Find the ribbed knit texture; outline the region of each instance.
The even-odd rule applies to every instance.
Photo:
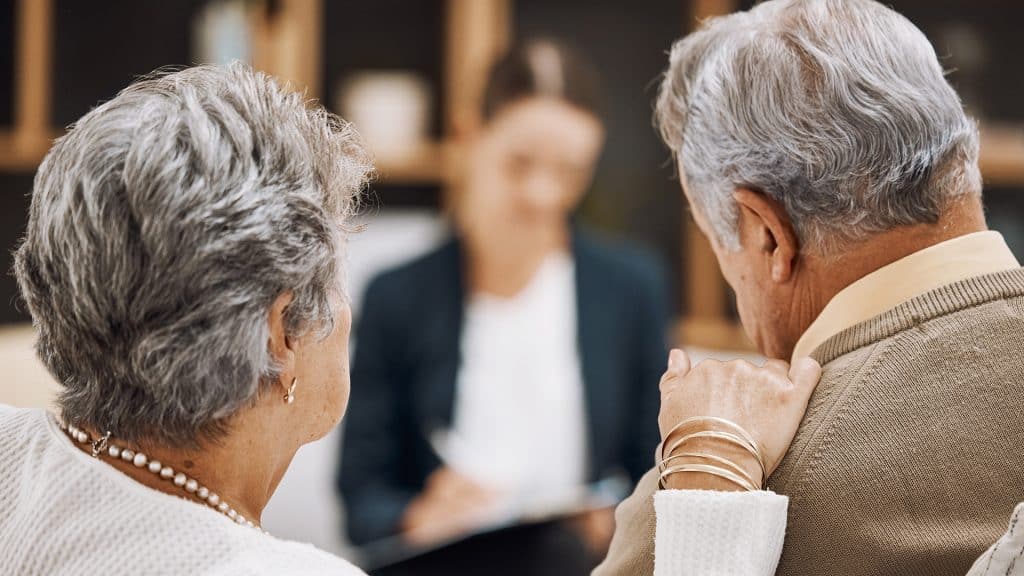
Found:
[[[693,490],[668,490],[659,492],[654,496],[657,521],[654,576],[700,575],[705,576],[770,576],[774,573],[782,549],[786,523],[787,498],[770,492],[724,492]]]
[[[792,447],[768,484],[778,493],[790,496],[788,533],[777,573],[784,576],[812,574],[848,575],[963,576],[982,553],[1006,531],[1006,515],[1024,496],[1024,268],[967,279],[921,295],[829,339],[813,353],[823,365],[823,374]],[[597,575],[651,575],[654,557],[656,471],[650,472],[615,514],[620,528]]]
[[[336,576],[362,574],[355,566],[310,545],[280,540],[234,522],[211,508],[147,488],[106,464],[81,451],[60,431],[52,417],[40,410],[14,409],[0,404],[0,575],[191,575],[330,574]]]

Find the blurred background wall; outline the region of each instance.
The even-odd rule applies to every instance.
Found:
[[[456,193],[460,153],[453,137],[460,124],[477,113],[479,92],[487,66],[513,39],[546,36],[569,41],[599,64],[607,97],[608,143],[580,218],[591,226],[638,242],[660,254],[670,273],[676,342],[717,352],[750,350],[712,256],[688,219],[668,155],[651,128],[651,104],[669,45],[703,17],[753,5],[743,0],[201,0],[104,0],[0,0],[0,269],[0,364],[6,369],[0,383],[0,402],[30,406],[50,403],[55,386],[31,355],[31,334],[25,309],[18,304],[9,255],[23,230],[34,171],[52,141],[70,123],[141,75],[159,67],[238,58],[283,78],[357,124],[378,156],[379,175],[365,211],[366,231],[353,239],[349,280],[356,308],[366,280],[379,270],[430,249],[444,235],[446,211]],[[1024,19],[1024,4],[1013,0],[890,0],[891,4],[925,31],[950,72],[950,78],[983,128],[982,162],[990,224],[1003,232],[1020,259],[1024,257],[1024,82],[1018,26]],[[308,540],[333,551],[344,551],[331,480],[336,460],[336,436],[304,449],[267,513],[266,524],[274,534]]]

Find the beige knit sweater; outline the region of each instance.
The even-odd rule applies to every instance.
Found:
[[[1024,268],[961,281],[919,296],[831,338],[813,353],[823,365],[823,376],[788,455],[768,482],[773,489],[790,497],[787,536],[777,575],[831,574],[961,576],[1006,529],[1006,515],[1024,496]],[[618,528],[607,560],[595,571],[596,575],[652,575],[655,523],[652,496],[656,488],[656,476],[649,473],[617,512]]]

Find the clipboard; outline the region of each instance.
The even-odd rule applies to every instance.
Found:
[[[542,498],[532,501],[518,501],[509,503],[482,517],[473,528],[463,533],[426,544],[417,545],[409,543],[402,535],[396,535],[373,542],[360,548],[361,567],[369,573],[431,554],[473,539],[525,527],[542,525],[571,519],[590,512],[614,508],[626,494],[629,485],[621,478],[609,478],[581,488],[573,493],[551,498]]]

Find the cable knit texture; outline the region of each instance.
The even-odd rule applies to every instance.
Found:
[[[129,575],[270,575],[299,574],[340,576],[362,574],[355,566],[310,545],[281,540],[235,523],[222,514],[203,505],[151,489],[76,448],[60,430],[54,418],[43,411],[16,409],[0,404],[0,574],[22,576],[80,574]]]
[[[963,576],[975,560],[1006,530],[1006,517],[1024,494],[1024,323],[1024,268],[966,279],[926,293],[840,333],[821,345],[812,355],[823,365],[823,374],[792,447],[768,483],[775,490],[790,497],[786,541],[777,575],[831,574],[838,575]],[[617,511],[618,527],[607,558],[595,575],[651,575],[654,565],[656,471],[650,472]]]
[[[723,492],[692,490],[668,490],[657,493],[654,498],[657,521],[654,576],[700,575],[705,576],[773,576],[782,549],[786,523],[787,498],[770,492]]]

